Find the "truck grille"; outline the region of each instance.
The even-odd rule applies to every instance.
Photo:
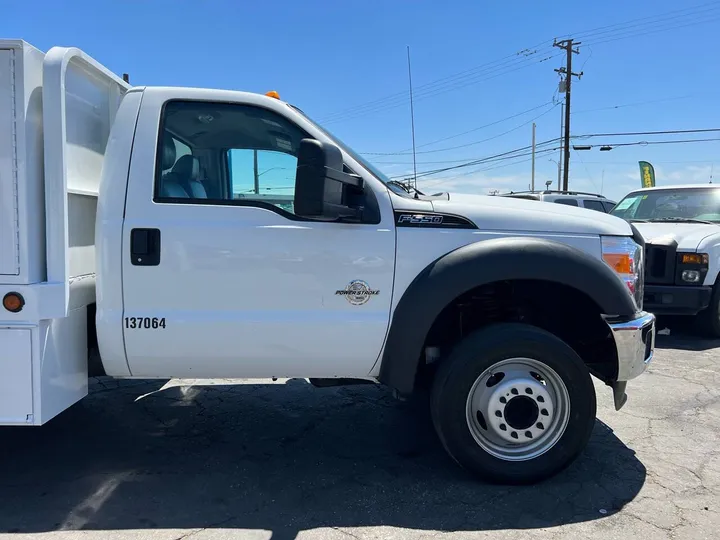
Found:
[[[649,284],[673,284],[675,275],[675,264],[677,244],[673,240],[672,245],[660,245],[646,244],[646,255],[645,282]]]

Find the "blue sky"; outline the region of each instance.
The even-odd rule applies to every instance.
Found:
[[[25,39],[43,51],[54,45],[78,46],[118,73],[129,72],[133,84],[213,87],[262,92],[272,89],[316,119],[360,153],[406,152],[411,146],[408,102],[396,94],[408,91],[406,45],[410,45],[416,100],[415,107],[416,138],[418,153],[418,172],[456,164],[461,160],[482,158],[530,145],[532,120],[536,117],[538,142],[556,138],[560,131],[556,68],[562,66],[562,57],[539,61],[560,51],[549,46],[554,38],[610,26],[586,39],[574,59],[574,70],[584,70],[581,81],[574,80],[572,134],[706,128],[720,128],[718,49],[720,3],[695,0],[683,3],[660,0],[585,2],[563,0],[553,2],[405,1],[322,2],[314,0],[298,2],[163,1],[96,2],[67,0],[63,2],[3,2],[0,36]],[[706,143],[619,147],[609,152],[572,152],[570,188],[602,192],[616,199],[640,184],[637,160],[648,160],[655,165],[658,184],[704,181],[720,177],[720,140]],[[432,175],[419,182],[420,188],[485,193],[490,189],[528,189],[531,165],[525,157]],[[411,172],[412,155],[367,156],[390,176]],[[536,158],[536,186],[557,178],[556,152]],[[670,139],[639,136],[594,138],[592,144]],[[720,138],[720,132],[674,138]],[[680,9],[687,11],[662,20],[663,14]],[[532,52],[528,56],[512,55],[528,47]],[[454,138],[431,145],[426,144],[445,137]],[[452,75],[457,78],[427,86]]]

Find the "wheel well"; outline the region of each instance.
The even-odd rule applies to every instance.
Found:
[[[559,337],[577,352],[594,375],[606,382],[613,380],[617,377],[617,357],[611,332],[602,318],[600,307],[587,295],[578,289],[559,283],[540,280],[513,280],[489,283],[475,288],[454,299],[439,314],[427,335],[415,382],[422,386],[431,378],[435,368],[449,353],[453,346],[468,334],[482,327],[499,322],[521,322],[539,327]]]

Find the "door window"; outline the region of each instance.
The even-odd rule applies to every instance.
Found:
[[[156,203],[184,203],[250,205],[273,209],[282,213],[292,213],[298,148],[301,140],[309,136],[290,121],[275,112],[256,106],[222,103],[182,101],[171,101],[165,105],[161,120],[161,144],[174,143],[177,159],[170,169],[162,161],[162,147],[158,152],[159,157],[156,175]]]

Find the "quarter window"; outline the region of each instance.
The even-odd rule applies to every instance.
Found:
[[[573,206],[577,207],[578,203],[576,199],[573,199],[565,198],[563,199],[556,199],[554,202],[558,204]]]
[[[599,211],[604,213],[606,211],[605,210],[600,200],[584,200],[583,203],[585,208],[594,210]]]

